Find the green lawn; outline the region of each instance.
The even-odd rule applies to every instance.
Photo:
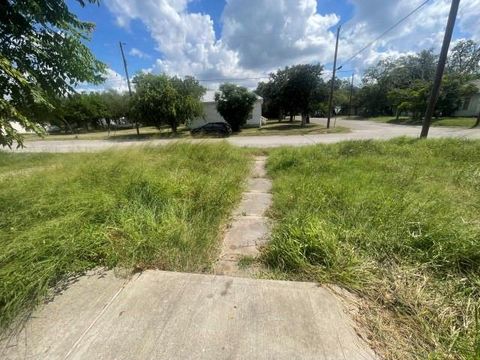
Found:
[[[433,118],[432,121],[431,126],[438,127],[457,127],[472,128],[476,122],[476,118],[470,117],[448,117],[444,118],[439,118],[437,119]],[[382,116],[378,117],[367,118],[373,121],[387,123],[405,125],[421,125],[423,121],[419,120],[414,120],[408,117],[399,117],[398,121],[395,117],[390,116]]]
[[[245,128],[239,133],[233,136],[254,136],[277,135],[305,135],[314,134],[337,133],[342,133],[350,131],[344,127],[338,127],[327,129],[325,126],[317,124],[308,124],[304,127],[301,127],[301,122],[297,120],[292,122],[287,120],[282,122],[274,121],[267,121],[267,124],[262,126],[261,128],[255,127],[249,127]]]
[[[417,140],[401,138],[386,142],[362,141],[301,148],[286,148],[273,150],[268,161],[268,171],[273,180],[274,205],[271,214],[276,223],[271,241],[262,255],[264,263],[280,278],[339,284],[361,295],[359,320],[368,328],[368,335],[374,347],[388,359],[480,359],[480,142],[455,140]]]
[[[248,171],[250,160],[249,154],[224,144],[208,145],[178,144],[160,148],[131,148],[127,150],[82,154],[16,154],[0,152],[0,311],[0,328],[10,324],[15,317],[29,310],[44,297],[57,282],[71,275],[99,266],[139,269],[153,268],[194,272],[208,271],[218,254],[221,229],[241,194],[243,182]]]
[[[109,135],[107,131],[99,131],[76,134],[57,134],[45,135],[43,138],[32,134],[25,135],[25,141],[52,140],[133,140],[137,139],[144,140],[167,139],[179,139],[192,138],[188,128],[184,126],[180,126],[176,135],[167,127],[163,127],[159,130],[155,127],[144,127],[140,128],[140,135],[136,135],[136,129],[126,129],[115,131],[111,131]],[[308,124],[302,128],[300,121],[288,122],[268,121],[262,128],[254,127],[245,127],[241,132],[232,134],[232,136],[257,136],[280,135],[298,135],[348,132],[348,129],[344,127],[338,127],[327,129],[324,126],[316,124]]]

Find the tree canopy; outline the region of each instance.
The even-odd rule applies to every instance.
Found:
[[[358,93],[358,102],[362,108],[364,114],[368,116],[377,115],[390,115],[395,114],[399,116],[403,111],[412,114],[413,118],[420,119],[425,111],[432,84],[438,57],[432,50],[423,50],[417,54],[404,56],[394,59],[386,59],[379,62],[365,71],[363,79],[363,85]],[[453,47],[448,59],[448,65],[443,79],[439,97],[436,106],[436,114],[446,116],[452,115],[462,103],[462,98],[479,91],[469,82],[473,79],[480,77],[480,52],[476,43],[470,40],[466,41],[462,40]]]
[[[21,146],[22,138],[14,129],[11,122],[16,121],[26,129],[41,133],[42,129],[36,124],[35,113],[55,107],[55,99],[74,92],[75,86],[82,82],[99,83],[103,80],[102,76],[105,70],[105,65],[96,59],[84,43],[90,36],[95,24],[81,21],[70,11],[64,0],[37,0],[21,1],[5,0],[0,2],[0,145],[11,146],[15,140]],[[76,0],[84,7],[87,3],[98,4],[99,0]]]
[[[302,114],[302,125],[304,125],[309,114],[313,111],[318,110],[321,106],[321,102],[326,99],[327,93],[325,84],[321,76],[323,72],[323,66],[319,64],[301,64],[278,70],[276,73],[270,74],[270,78],[268,82],[259,84],[256,91],[261,96],[264,98],[265,108],[271,115],[278,115],[280,119],[285,114],[295,115],[299,113]]]
[[[132,101],[132,111],[143,123],[153,125],[159,128],[165,124],[171,127],[172,131],[176,132],[179,125],[185,123],[195,118],[203,115],[203,108],[201,102],[201,97],[205,93],[205,89],[192,77],[186,77],[184,80],[177,77],[171,77],[165,74],[159,75],[140,73],[134,77],[135,92]]]
[[[228,83],[226,84],[222,84],[219,88],[219,92],[215,93],[215,98],[217,110],[220,114],[232,128],[234,132],[239,132],[241,127],[245,124],[249,116],[253,109],[256,99],[256,95],[248,90],[247,88],[233,84]]]

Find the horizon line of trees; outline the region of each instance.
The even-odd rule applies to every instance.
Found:
[[[201,99],[207,90],[193,77],[188,76],[183,79],[178,77],[161,74],[139,73],[133,78],[134,90],[132,96],[112,90],[96,92],[73,93],[61,98],[56,98],[51,108],[36,109],[35,116],[36,122],[45,125],[54,125],[66,133],[88,132],[93,130],[117,128],[119,125],[123,127],[133,126],[137,122],[145,126],[153,126],[160,128],[167,125],[174,134],[180,125],[189,123],[196,118],[204,116],[204,111]],[[217,110],[230,125],[234,131],[239,131],[246,122],[253,108],[256,98],[255,94],[244,87],[228,83],[221,85],[215,96]]]
[[[370,67],[364,73],[361,86],[353,86],[349,80],[335,78],[333,104],[341,109],[341,114],[348,114],[368,116],[390,115],[398,117],[402,114],[408,115],[415,119],[419,119],[424,115],[434,76],[438,57],[432,50],[423,50],[417,54],[385,59]],[[328,111],[329,88],[332,80],[324,81],[322,77],[323,65],[298,65],[287,67],[271,74],[268,81],[259,83],[255,92],[264,98],[263,114],[268,118],[283,120],[285,116],[302,115],[302,125],[308,122],[309,115],[326,116]],[[451,49],[436,108],[436,116],[449,116],[459,109],[464,98],[472,95],[480,91],[470,81],[480,78],[480,46],[472,40],[461,40]]]

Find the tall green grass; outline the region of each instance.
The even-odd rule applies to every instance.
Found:
[[[362,318],[369,331],[372,343],[388,359],[480,359],[480,142],[456,140],[435,140],[421,141],[401,138],[386,142],[362,141],[295,149],[287,148],[272,151],[267,170],[273,179],[274,202],[272,215],[276,221],[272,240],[262,255],[265,263],[289,278],[335,283],[357,292],[362,298]]]
[[[119,266],[135,269],[156,268],[160,269],[197,272],[208,270],[215,259],[220,242],[221,227],[240,196],[243,182],[249,166],[248,154],[225,144],[215,145],[177,144],[160,148],[131,148],[127,150],[87,154],[37,155],[0,153],[0,326],[5,327],[19,314],[28,310],[48,293],[49,288],[65,277],[99,266]]]

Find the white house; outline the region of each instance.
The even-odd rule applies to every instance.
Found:
[[[204,116],[202,117],[196,118],[189,123],[189,127],[192,129],[202,126],[208,123],[217,122],[225,122],[224,118],[218,113],[216,109],[215,96],[215,91],[209,90],[204,94],[201,100],[203,105],[204,111]],[[257,99],[254,105],[254,107],[247,121],[246,125],[251,126],[261,127],[262,121],[262,108],[263,98],[257,96]]]
[[[454,116],[469,117],[477,116],[480,112],[480,80],[476,80],[471,83],[476,86],[479,90],[476,94],[467,97],[463,99],[462,104],[458,110],[454,114]]]
[[[11,121],[10,124],[13,128],[16,131],[21,134],[30,134],[35,133],[31,130],[28,130],[24,128],[21,124],[15,121]]]

